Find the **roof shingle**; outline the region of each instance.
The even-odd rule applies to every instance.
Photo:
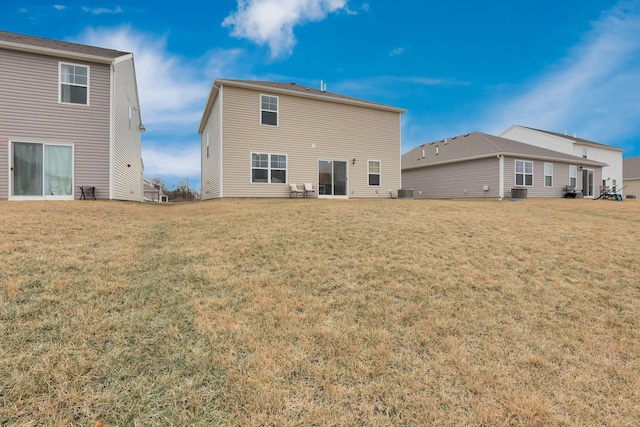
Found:
[[[436,165],[500,155],[509,155],[552,160],[563,162],[570,162],[583,165],[607,166],[603,163],[597,162],[516,141],[479,132],[474,132],[428,143],[415,148],[402,156],[402,170]]]
[[[364,104],[379,108],[395,110],[399,112],[406,112],[406,110],[384,104],[339,94],[333,92],[323,91],[293,82],[279,82],[265,81],[243,80],[217,79],[216,83],[222,83],[227,82],[232,84],[236,83],[253,86],[276,89],[296,93],[313,95],[319,97],[325,97],[329,100],[352,102]]]
[[[46,49],[83,55],[88,55],[113,59],[129,54],[130,53],[115,50],[79,44],[31,36],[8,32],[4,31],[0,31],[0,46],[2,41],[3,42],[36,48]]]

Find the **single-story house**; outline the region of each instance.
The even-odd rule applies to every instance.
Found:
[[[366,198],[389,197],[389,191],[396,193],[400,187],[401,117],[406,110],[327,91],[323,83],[319,89],[294,83],[215,79],[198,130],[201,139],[201,196],[202,200],[227,197],[290,197],[290,184],[312,184],[319,198]]]
[[[536,129],[518,125],[513,125],[499,136],[528,144],[568,154],[606,164],[602,169],[602,177],[596,181],[596,191],[599,196],[601,192],[615,188],[620,188],[623,180],[623,162],[622,157],[623,149],[580,138],[575,135],[571,135]]]
[[[402,179],[403,189],[413,190],[413,198],[490,198],[520,197],[526,192],[526,197],[564,197],[567,193],[567,185],[571,195],[593,197],[596,192],[594,185],[601,178],[603,163],[479,132],[474,132],[421,145],[402,155]]]

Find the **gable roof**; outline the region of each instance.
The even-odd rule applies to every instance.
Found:
[[[199,130],[199,134],[204,130],[204,126],[212,108],[221,86],[230,86],[263,91],[270,93],[281,94],[303,97],[325,101],[354,105],[394,112],[401,114],[405,113],[407,110],[383,104],[335,93],[312,88],[305,85],[300,85],[294,82],[281,82],[250,80],[216,79],[213,84],[202,118]]]
[[[402,156],[402,170],[453,163],[464,161],[493,157],[500,155],[512,157],[519,157],[530,159],[552,161],[600,167],[607,166],[606,164],[551,150],[479,132],[473,132],[468,134],[461,135],[421,145],[408,152]]]
[[[614,150],[622,152],[625,150],[616,147],[592,141],[565,134],[549,131],[518,125],[515,125],[511,127],[518,127],[535,131],[547,134],[565,139],[577,144],[586,145],[603,148]]]
[[[99,62],[106,62],[110,63],[119,58],[131,56],[131,53],[86,45],[55,40],[25,35],[3,31],[0,31],[0,48],[64,57],[69,58],[91,60]]]
[[[640,156],[636,157],[628,158],[623,158],[623,179],[640,179]]]

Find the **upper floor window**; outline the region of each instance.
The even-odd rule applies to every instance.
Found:
[[[261,95],[261,124],[263,125],[278,126],[278,97],[265,95]]]
[[[381,161],[376,161],[368,160],[368,186],[380,186],[381,178]]]
[[[85,66],[61,63],[60,64],[60,103],[66,103],[88,105],[89,103],[89,67]]]
[[[516,160],[515,162],[516,172],[515,170],[516,185],[521,186],[533,186],[533,161],[528,161]]]

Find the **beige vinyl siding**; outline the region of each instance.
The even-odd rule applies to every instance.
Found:
[[[287,184],[267,184],[251,183],[251,152],[287,155],[287,181],[291,183],[318,183],[318,160],[342,160],[348,162],[348,185],[349,198],[374,197],[388,197],[388,190],[397,191],[400,185],[400,113],[306,98],[279,93],[224,86],[223,99],[223,158],[224,180],[223,185],[224,197],[289,197],[289,188]],[[260,94],[278,96],[278,127],[260,125]],[[378,159],[381,163],[381,186],[374,187],[368,185],[367,160]]]
[[[74,174],[75,198],[79,197],[79,185],[96,186],[96,196],[100,198],[108,198],[109,191],[109,65],[89,63],[81,61],[61,61],[90,66],[90,105],[72,105],[59,103],[59,58],[0,49],[0,98],[0,137],[6,138],[12,141],[49,142],[57,142],[74,144]],[[9,172],[5,154],[4,166],[0,171],[2,182],[6,182]],[[0,194],[7,198],[7,183]]]
[[[201,197],[203,200],[223,197],[220,193],[221,173],[221,158],[220,154],[221,148],[221,111],[222,89],[218,97],[215,102],[202,135],[201,136],[201,156],[202,160],[201,183]],[[209,138],[209,157],[207,158],[206,144],[207,142],[207,134]]]
[[[141,141],[139,103],[137,97],[133,60],[129,59],[115,64],[113,81],[114,93],[113,124],[114,129],[113,134],[114,141],[113,146],[113,184],[114,188],[113,199],[139,201],[143,200],[143,193],[141,155]],[[129,120],[129,107],[131,107],[131,120]]]
[[[440,165],[415,169],[407,169],[402,172],[402,183],[403,189],[413,189],[413,198],[468,198],[499,197],[499,159],[495,157]],[[488,184],[489,190],[485,192],[483,186]]]
[[[0,199],[8,199],[8,175],[9,171],[8,162],[8,140],[0,137]]]

